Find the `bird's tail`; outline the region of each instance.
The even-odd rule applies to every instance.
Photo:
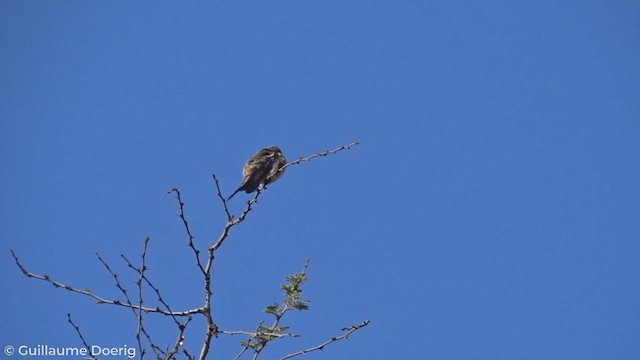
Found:
[[[227,200],[228,201],[230,201],[233,196],[239,192],[242,188],[243,187],[239,187],[235,192],[231,194]]]

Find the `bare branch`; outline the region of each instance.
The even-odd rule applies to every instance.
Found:
[[[200,355],[200,359],[204,360],[208,354],[212,337],[217,334],[218,329],[213,320],[213,317],[211,311],[211,269],[215,257],[214,253],[223,243],[228,236],[231,228],[243,222],[248,214],[253,208],[253,204],[257,203],[258,198],[261,194],[261,190],[258,190],[253,198],[247,202],[247,206],[243,212],[238,218],[234,219],[231,215],[228,222],[225,225],[221,234],[215,244],[210,247],[208,251],[208,257],[207,264],[205,268],[205,302],[203,307],[205,316],[207,321],[207,331]],[[226,203],[222,203],[226,206]]]
[[[233,220],[233,216],[230,212],[227,206],[227,201],[223,195],[222,194],[219,184],[219,182],[214,172],[212,175],[216,186],[217,192],[217,194],[223,205],[224,210],[227,216],[227,218],[228,222],[234,221]]]
[[[121,256],[126,262],[128,267],[137,272],[140,276],[146,283],[149,287],[155,291],[159,302],[167,309],[167,313],[171,316],[177,326],[180,326],[180,322],[176,318],[175,316],[171,315],[173,312],[167,302],[163,298],[160,293],[159,289],[155,286],[151,282],[145,274],[143,270],[136,268],[128,259],[123,253]]]
[[[300,157],[296,160],[288,163],[278,170],[280,172],[284,171],[288,167],[299,164],[302,162],[308,162],[315,158],[328,156],[329,155],[334,154],[340,151],[348,150],[355,146],[359,145],[359,142],[355,141],[351,143],[332,150],[328,150],[323,152],[313,154],[307,157]]]
[[[248,344],[247,346],[244,346],[242,350],[232,359],[234,360],[239,360],[242,356],[249,348]]]
[[[295,337],[300,337],[300,334],[290,333],[282,333],[262,332],[260,333],[243,330],[221,330],[217,333],[228,335],[248,335],[255,338],[259,335],[269,336],[274,338]]]
[[[137,315],[138,327],[136,334],[136,338],[138,345],[140,353],[140,360],[143,360],[146,353],[146,349],[142,346],[141,335],[142,332],[145,331],[143,321],[143,315],[142,311],[138,311],[134,310],[134,315]],[[146,237],[144,241],[143,250],[141,256],[142,260],[142,264],[141,269],[143,273],[146,269],[146,256],[149,237]],[[142,307],[143,302],[143,298],[142,275],[136,282],[138,289],[138,306]],[[147,335],[148,340],[151,342],[149,336]]]
[[[57,288],[61,288],[72,292],[81,294],[92,298],[96,300],[98,304],[106,304],[141,310],[147,313],[157,313],[169,316],[175,316],[182,317],[200,313],[202,313],[202,308],[193,309],[184,311],[180,311],[170,312],[157,308],[139,307],[138,305],[128,304],[119,300],[112,300],[104,298],[93,293],[88,289],[81,289],[67,285],[53,279],[48,274],[41,275],[30,272],[20,263],[14,251],[11,250],[12,255],[17,265],[26,277],[37,279],[48,282]]]
[[[115,281],[116,285],[117,288],[121,291],[124,296],[125,297],[127,306],[132,309],[135,307],[130,299],[130,298],[127,291],[121,284],[119,280],[118,274],[114,273],[106,261],[101,257],[99,253],[96,252],[95,254],[99,260],[104,266],[109,273],[111,274]]]
[[[196,263],[198,268],[199,268],[203,275],[205,275],[205,271],[200,259],[200,251],[195,246],[193,239],[196,238],[192,234],[191,229],[190,231],[189,225],[184,213],[184,204],[182,200],[180,191],[176,188],[173,188],[167,192],[167,195],[171,193],[175,193],[179,204],[180,211],[179,218],[181,219],[185,229],[188,236],[188,245],[193,251],[196,258]]]
[[[288,359],[311,352],[319,350],[323,350],[325,347],[334,342],[342,340],[346,340],[352,333],[368,325],[371,321],[366,320],[361,323],[340,329],[347,332],[339,336],[335,336],[324,342],[316,346],[309,348],[293,353],[287,355],[279,359],[284,360]]]
[[[85,347],[87,350],[87,354],[92,354],[90,346],[85,339],[82,334],[79,327],[73,321],[70,313],[67,313],[68,321],[71,325],[76,331]],[[91,357],[88,359],[96,359],[95,357]]]
[[[188,358],[187,359],[191,360],[195,360],[195,356],[191,355],[187,350],[188,349],[184,348],[182,350],[184,355]]]
[[[115,273],[113,271],[106,261],[97,252],[96,254],[98,259],[112,276],[116,282],[116,286],[123,294],[126,300],[126,306],[132,310],[133,314],[137,321],[138,327],[138,331],[136,332],[136,336],[140,350],[140,358],[142,359],[146,353],[145,349],[142,346],[140,338],[140,333],[144,334],[157,358],[160,358],[160,353],[164,353],[152,340],[150,335],[143,326],[142,318],[143,319],[141,308],[143,303],[142,292],[142,283],[140,278],[136,283],[138,287],[139,299],[137,307],[133,304],[126,289],[121,284],[119,280],[119,276]],[[143,263],[146,268],[146,253],[149,237],[145,237],[142,259]]]
[[[207,356],[210,349],[211,343],[213,336],[218,333],[217,325],[213,321],[213,317],[212,317],[210,305],[207,309],[208,310],[205,314],[207,321],[207,329],[204,340],[199,359],[202,360],[206,359]]]
[[[141,334],[144,334],[149,344],[157,359],[162,359],[167,353],[153,341],[149,333],[144,326],[142,311],[131,308],[136,318],[138,327],[136,334],[136,337],[140,351],[140,359],[142,360],[147,351],[142,345],[141,338]],[[143,281],[145,277],[144,273],[147,269],[146,260],[148,245],[150,238],[146,236],[143,246],[143,251],[141,255],[141,266],[138,273],[140,275],[136,282],[138,289],[138,306],[142,308],[143,300]],[[128,267],[132,268],[134,267],[130,266]]]
[[[142,312],[139,310],[136,311],[136,306],[132,304],[127,292],[120,284],[118,275],[112,271],[109,265],[97,252],[96,254],[99,260],[113,277],[116,282],[116,287],[122,292],[126,299],[128,307],[132,310],[134,315],[138,321],[139,326],[137,336],[138,338],[141,331],[144,334],[152,350],[158,359],[162,359],[161,354],[166,354],[163,350],[153,342],[150,335],[143,325],[142,320]],[[138,305],[141,309],[142,299],[141,279],[143,279],[153,288],[145,277],[144,272],[132,266],[132,264],[125,258],[130,268],[135,270],[141,275],[137,282],[139,293],[139,303]],[[146,253],[149,237],[145,238],[145,239],[142,257],[143,267],[146,271]],[[173,318],[174,322],[178,323],[175,316],[171,313],[171,309],[167,307],[167,314]],[[144,353],[145,355],[145,350],[141,348],[141,360]]]
[[[257,190],[255,195],[252,199],[247,202],[247,206],[241,215],[237,218],[233,220],[228,221],[225,225],[221,234],[215,244],[209,248],[209,252],[210,256],[214,252],[220,247],[229,235],[229,230],[233,227],[238,225],[243,222],[250,211],[253,210],[253,205],[258,202],[258,198],[263,190]],[[205,270],[211,270],[208,266]],[[208,262],[207,266],[211,265]]]
[[[171,359],[179,350],[184,344],[185,340],[184,335],[184,333],[188,324],[189,324],[193,317],[189,316],[185,322],[181,324],[179,324],[179,333],[176,341],[173,348],[168,352],[166,357],[164,358],[167,360]]]

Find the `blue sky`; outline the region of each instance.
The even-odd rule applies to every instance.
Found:
[[[266,317],[261,310],[281,298],[281,278],[302,268],[306,256],[312,259],[304,295],[311,300],[311,311],[293,314],[284,322],[304,337],[280,342],[264,351],[266,360],[319,343],[346,326],[370,318],[372,325],[306,359],[640,359],[640,141],[640,4],[630,1],[543,1],[532,3],[504,1],[403,1],[41,2],[24,0],[0,2],[0,164],[1,298],[1,345],[81,346],[65,317],[69,311],[90,342],[106,346],[135,346],[135,321],[130,311],[101,305],[21,275],[8,252],[13,248],[29,269],[115,299],[120,295],[93,253],[100,252],[133,293],[135,277],[119,256],[138,257],[145,237],[150,235],[149,274],[176,309],[202,305],[202,282],[186,242],[175,199],[164,193],[173,186],[181,189],[197,244],[204,249],[216,240],[225,220],[210,174],[216,172],[227,195],[239,185],[244,161],[263,146],[279,145],[289,160],[359,140],[357,148],[292,168],[261,197],[260,203],[219,252],[213,271],[214,315],[219,326],[226,330],[251,329]],[[230,359],[240,350],[240,337],[222,337],[215,341],[210,359]],[[152,334],[161,345],[175,341],[175,327],[164,318],[149,317]],[[199,319],[187,334],[187,348],[197,353],[205,324]],[[249,196],[240,193],[229,206],[238,215]]]

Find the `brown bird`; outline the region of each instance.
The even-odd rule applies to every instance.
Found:
[[[237,190],[229,197],[227,201],[231,199],[235,194],[242,190],[248,193],[252,193],[261,185],[267,185],[279,179],[283,174],[285,170],[279,171],[287,162],[280,149],[276,146],[272,146],[259,151],[246,162],[243,169],[243,181]]]

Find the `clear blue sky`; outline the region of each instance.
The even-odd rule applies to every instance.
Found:
[[[175,308],[193,308],[202,304],[202,282],[186,242],[175,199],[163,194],[171,187],[180,187],[199,247],[211,245],[225,220],[210,174],[216,172],[227,195],[240,183],[242,163],[262,146],[279,145],[290,159],[360,140],[356,149],[293,168],[261,197],[260,203],[219,252],[214,269],[214,316],[221,329],[251,329],[264,318],[262,308],[280,299],[282,276],[300,270],[306,257],[311,257],[310,277],[304,294],[312,301],[310,312],[292,314],[286,323],[303,336],[266,349],[265,360],[321,342],[347,325],[371,318],[371,326],[307,359],[640,359],[640,3],[632,1],[323,1],[107,2],[22,0],[0,2],[0,237],[1,311],[0,345],[80,346],[79,338],[65,320],[70,311],[90,342],[106,346],[135,346],[135,322],[130,311],[101,305],[21,275],[8,253],[13,248],[30,269],[116,299],[120,295],[93,253],[101,252],[133,293],[135,275],[121,262],[120,253],[137,259],[145,236],[150,236],[149,274]],[[229,359],[238,352],[241,338],[222,337],[213,344],[212,359]],[[163,345],[175,340],[174,325],[162,318],[150,321],[152,335]],[[186,336],[190,351],[198,350],[204,325],[199,319]],[[248,196],[240,193],[230,205],[237,215]]]

